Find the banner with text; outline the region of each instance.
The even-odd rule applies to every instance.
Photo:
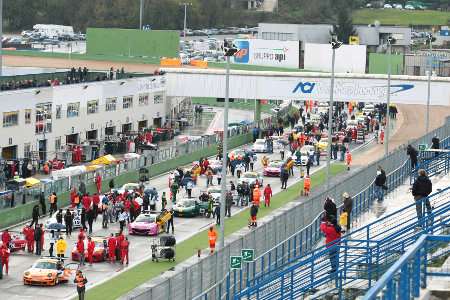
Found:
[[[243,64],[277,67],[299,68],[300,42],[298,41],[287,41],[269,40],[255,39],[243,40],[239,39],[233,41],[239,50],[233,58],[232,63]]]

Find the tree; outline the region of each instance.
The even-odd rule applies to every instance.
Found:
[[[348,44],[350,36],[355,35],[356,32],[353,26],[352,19],[351,8],[345,6],[346,1],[337,1],[342,3],[337,6],[337,13],[336,22],[333,26],[333,30],[332,34],[337,36],[338,40],[343,42],[344,44]]]

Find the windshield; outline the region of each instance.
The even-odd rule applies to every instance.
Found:
[[[185,208],[195,206],[194,201],[184,201],[179,203],[176,205],[179,207]]]
[[[207,191],[214,194],[217,193],[221,193],[221,190],[219,189],[214,189],[216,188],[212,189],[210,189]]]
[[[282,167],[280,166],[284,163],[283,162],[277,161],[275,162],[271,162],[269,165],[269,167],[277,167],[275,168]]]
[[[242,176],[245,178],[257,178],[257,175],[253,173],[247,173]]]
[[[56,270],[56,263],[44,261],[39,261],[33,264],[33,268],[42,269],[49,269]]]
[[[255,143],[255,145],[264,145],[265,143],[265,141],[263,140],[256,140]]]
[[[155,216],[149,215],[141,215],[143,214],[139,215],[136,219],[136,222],[153,223],[157,220],[156,219]]]

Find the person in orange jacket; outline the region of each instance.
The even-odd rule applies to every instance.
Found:
[[[88,237],[87,252],[87,260],[90,266],[91,265],[92,265],[93,260],[93,256],[95,248],[95,242],[91,240],[93,239],[90,237]]]
[[[124,241],[123,239],[120,245],[121,255],[121,261],[123,265],[126,257],[126,263],[128,266],[129,262],[129,244],[130,244],[127,237],[125,237]]]
[[[257,186],[256,184],[253,190],[253,203],[259,207],[260,206],[260,202],[261,194],[258,184]]]
[[[309,196],[311,185],[311,177],[310,179],[309,175],[305,175],[307,176],[304,179],[304,194],[305,196]]]
[[[216,231],[215,231],[213,226],[211,226],[208,232],[208,236],[210,251],[211,255],[213,252],[214,254],[216,241],[217,239],[217,235]]]
[[[352,155],[350,151],[348,149],[345,156],[345,158],[347,166],[347,170],[350,170],[350,166],[352,161]]]
[[[268,185],[267,183],[267,185],[264,190],[264,195],[265,207],[270,207],[270,202],[272,195],[272,190],[269,183]]]

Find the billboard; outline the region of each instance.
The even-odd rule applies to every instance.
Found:
[[[300,42],[298,41],[283,41],[269,40],[255,39],[245,40],[239,39],[233,41],[239,50],[233,58],[233,63],[276,67],[295,68],[299,68]]]
[[[366,63],[366,45],[343,45],[335,51],[335,72],[346,73],[365,73]],[[328,72],[331,72],[332,62],[332,49],[330,44],[323,44],[305,43],[305,57],[304,66],[305,70]]]

